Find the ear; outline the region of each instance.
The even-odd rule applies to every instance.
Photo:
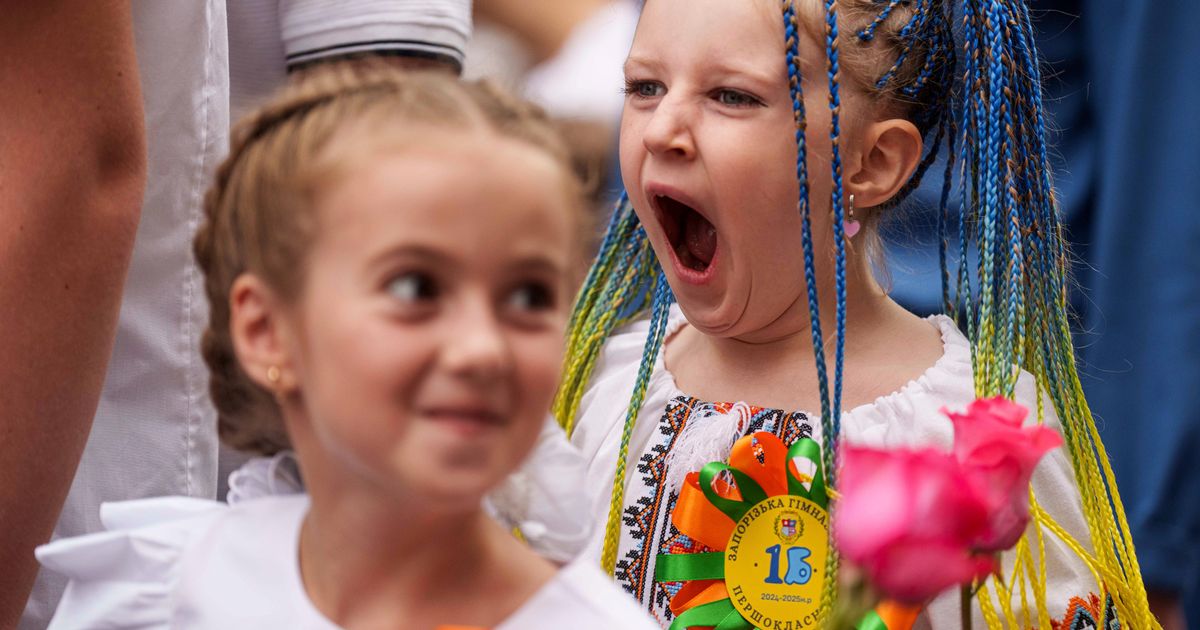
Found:
[[[847,173],[847,192],[855,195],[856,205],[861,208],[877,206],[888,201],[906,184],[919,163],[923,145],[921,136],[916,127],[909,121],[901,119],[889,119],[870,123],[863,132],[862,151]]]
[[[230,332],[234,350],[240,365],[249,378],[268,391],[278,394],[288,394],[296,389],[296,380],[291,358],[289,338],[290,332],[282,303],[273,292],[259,277],[245,272],[235,280],[230,291]]]

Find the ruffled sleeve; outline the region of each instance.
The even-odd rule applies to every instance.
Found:
[[[229,475],[226,501],[231,505],[262,497],[290,495],[303,493],[305,489],[299,469],[298,461],[293,451],[282,451],[271,457],[253,457]]]
[[[531,548],[544,557],[559,563],[566,563],[580,554],[592,532],[593,524],[589,512],[591,486],[587,485],[585,463],[578,450],[567,441],[565,434],[551,416],[547,418],[534,449],[520,469],[512,474],[485,498],[484,506],[491,516],[506,526],[518,529]]]
[[[192,536],[227,508],[219,502],[182,497],[169,497],[103,504],[100,518],[108,531],[51,542],[38,548],[35,555],[45,568],[69,577],[69,583],[49,628],[114,628],[165,629],[171,627],[172,593],[179,580],[180,558]]]

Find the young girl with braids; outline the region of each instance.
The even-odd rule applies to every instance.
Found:
[[[1037,59],[1027,9],[1021,0],[647,0],[625,68],[628,86],[620,144],[625,191],[572,315],[565,380],[556,399],[556,415],[589,461],[589,480],[604,491],[592,511],[602,526],[589,551],[664,627],[686,609],[730,596],[711,584],[721,567],[704,568],[701,581],[682,586],[661,556],[713,550],[681,532],[672,516],[689,473],[727,457],[737,437],[766,430],[790,444],[809,436],[821,445],[825,483],[836,490],[836,448],[840,441],[877,447],[950,446],[953,425],[941,410],[961,411],[977,397],[1006,396],[1030,410],[1028,419],[1059,429],[1067,445],[1045,457],[1033,477],[1034,519],[1015,551],[1005,553],[1000,577],[987,580],[972,603],[976,626],[1057,628],[1153,626],[1116,487],[1076,377],[1064,303],[1066,259],[1048,176]],[[921,320],[895,304],[871,272],[877,226],[918,184],[939,154],[945,157],[942,218],[949,194],[963,195],[959,222],[941,221],[945,315]],[[916,627],[960,627],[958,591],[927,604]],[[733,614],[701,625],[743,629],[751,625]],[[979,247],[978,266],[964,255],[971,240]],[[837,556],[833,560],[816,574],[832,576]],[[795,535],[791,522],[774,527]]]
[[[203,347],[224,439],[235,447],[268,453],[294,447],[308,492],[246,501],[234,506],[176,497],[106,505],[103,516],[108,532],[55,542],[38,552],[43,564],[72,578],[52,628],[434,628],[443,625],[506,628],[650,628],[654,625],[589,561],[556,568],[482,513],[481,498],[524,459],[540,433],[558,380],[570,288],[582,238],[583,200],[563,146],[540,114],[492,89],[437,76],[408,75],[382,69],[317,72],[245,120],[206,200],[206,222],[194,241],[212,313]]]

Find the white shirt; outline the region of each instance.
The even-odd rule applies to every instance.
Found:
[[[208,372],[198,352],[199,339],[208,319],[201,275],[192,257],[192,237],[202,216],[202,201],[211,173],[226,150],[229,124],[225,0],[135,0],[133,7],[135,39],[145,108],[148,148],[147,187],[119,319],[115,345],[91,433],[53,537],[75,536],[100,529],[99,507],[102,502],[161,495],[215,496],[217,443],[215,415],[208,400]],[[41,572],[18,628],[42,628],[47,623],[66,580]]]
[[[628,452],[624,519],[618,551],[617,581],[666,627],[672,618],[666,606],[673,591],[654,582],[656,555],[691,543],[668,521],[679,487],[672,481],[710,461],[725,459],[736,436],[724,431],[710,432],[704,439],[724,443],[714,452],[691,448],[681,449],[694,454],[681,471],[657,468],[679,443],[664,414],[670,409],[712,407],[712,401],[700,403],[680,390],[664,364],[661,351],[649,380],[645,400],[634,426]],[[907,448],[934,446],[949,452],[953,439],[952,423],[940,410],[962,411],[975,399],[969,343],[948,318],[939,316],[928,320],[941,331],[945,354],[932,366],[902,389],[842,414],[843,437],[849,443],[880,448]],[[650,325],[643,319],[614,332],[603,349],[584,397],[572,440],[588,463],[586,478],[594,485],[591,513],[597,527],[583,554],[599,564],[623,422]],[[1032,483],[1039,501],[1064,529],[1091,551],[1088,532],[1068,455],[1062,447],[1050,452],[1036,468]],[[1045,533],[1048,580],[1047,599],[1050,619],[1063,620],[1077,597],[1085,601],[1099,589],[1087,567],[1058,537]],[[741,435],[760,430],[811,437],[820,443],[820,415],[764,409],[743,425]],[[958,591],[936,598],[916,622],[916,629],[960,627]],[[1032,375],[1021,373],[1014,399],[1031,411],[1027,423],[1036,422],[1036,388]],[[687,323],[678,307],[673,305],[668,323],[667,339]],[[1061,430],[1048,399],[1045,408],[1045,425]],[[1011,575],[1014,556],[1010,551],[1003,558],[1005,576]],[[977,605],[975,627],[986,627]]]
[[[314,607],[304,589],[298,563],[299,531],[310,502],[305,494],[258,498],[234,506],[177,496],[104,505],[103,519],[109,531],[52,543],[38,549],[38,559],[48,568],[65,574],[71,582],[50,628],[228,629],[233,628],[282,628],[302,630],[331,630],[337,627]],[[650,630],[657,626],[590,561],[576,561],[566,566],[495,630],[559,629],[586,630]]]
[[[552,561],[564,564],[579,555],[594,530],[588,509],[593,499],[588,495],[583,460],[552,417],[547,417],[533,450],[519,468],[503,480],[483,501],[484,511],[508,529],[516,528],[534,551]],[[304,493],[304,485],[294,452],[285,451],[270,457],[251,457],[229,476],[227,500],[232,505],[262,497]]]

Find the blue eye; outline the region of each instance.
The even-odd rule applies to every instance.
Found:
[[[661,96],[665,91],[665,87],[660,83],[652,81],[627,80],[626,85],[623,91],[626,95],[638,98],[653,98]]]
[[[437,285],[433,278],[427,274],[419,272],[407,272],[396,276],[388,281],[385,290],[394,298],[402,302],[409,303],[430,300],[437,296]]]
[[[728,89],[718,89],[712,96],[722,105],[733,107],[749,107],[761,104],[761,101],[750,95],[739,91]]]

